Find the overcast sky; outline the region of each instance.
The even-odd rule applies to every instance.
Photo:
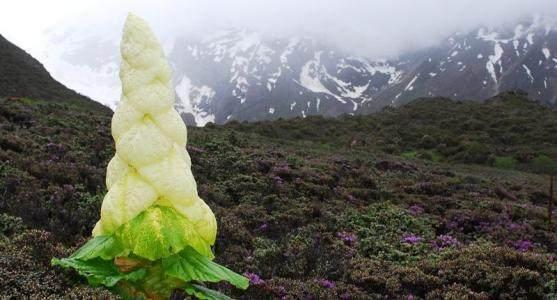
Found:
[[[274,35],[308,35],[320,37],[341,47],[354,50],[366,56],[388,56],[410,48],[426,47],[455,31],[466,31],[481,25],[495,26],[514,21],[523,16],[537,13],[557,15],[557,0],[269,0],[161,0],[157,1],[59,0],[11,0],[0,3],[0,33],[32,54],[40,49],[45,30],[54,27],[80,28],[92,32],[106,30],[119,33],[127,12],[131,11],[147,19],[157,34],[168,37],[179,34],[200,35],[217,28],[230,27],[245,27]]]

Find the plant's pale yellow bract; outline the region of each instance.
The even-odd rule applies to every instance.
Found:
[[[126,21],[121,46],[122,60],[120,74],[122,85],[122,97],[112,119],[112,134],[116,147],[116,153],[108,165],[106,180],[108,192],[102,202],[100,218],[93,230],[93,238],[68,258],[53,259],[52,264],[75,269],[93,285],[104,285],[127,297],[168,298],[173,289],[180,288],[190,295],[205,299],[227,299],[224,295],[194,283],[202,281],[216,282],[225,280],[242,289],[248,288],[248,279],[211,261],[214,256],[210,247],[215,243],[217,228],[215,216],[209,207],[198,195],[195,180],[191,171],[191,160],[186,150],[187,130],[180,116],[174,108],[174,93],[171,80],[171,72],[161,47],[146,22],[130,13]]]
[[[109,190],[103,201],[100,220],[93,231],[94,236],[112,233],[120,226],[126,223],[154,204],[171,206],[193,223],[196,230],[207,243],[214,244],[216,233],[216,222],[212,211],[198,195],[195,181],[191,172],[191,160],[185,148],[187,139],[186,127],[178,113],[174,108],[174,95],[171,79],[171,72],[162,50],[153,33],[142,19],[130,14],[126,22],[121,47],[122,60],[120,74],[122,85],[122,97],[113,117],[112,124],[112,132],[116,145],[116,154],[108,166],[106,181]]]

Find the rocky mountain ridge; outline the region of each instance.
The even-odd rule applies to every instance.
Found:
[[[253,121],[314,115],[335,116],[346,114],[367,114],[391,105],[398,106],[420,97],[450,97],[457,100],[472,99],[483,100],[505,91],[520,89],[528,92],[531,98],[550,105],[557,105],[557,28],[554,21],[538,16],[499,28],[482,27],[468,32],[455,33],[432,47],[410,52],[390,59],[376,59],[363,57],[307,37],[270,38],[257,32],[239,29],[224,30],[198,38],[180,38],[164,43],[167,54],[174,70],[177,106],[187,123],[202,126],[209,122],[222,123],[232,120]],[[110,35],[96,38],[93,33],[78,35],[70,31],[53,35],[47,62],[56,77],[60,76],[62,82],[81,91],[114,108],[119,98],[117,71],[118,61],[116,55],[93,55],[91,49],[103,48],[102,53],[117,53],[118,41]]]

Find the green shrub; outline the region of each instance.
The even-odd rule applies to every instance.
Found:
[[[487,163],[491,152],[487,145],[474,141],[469,142],[463,142],[461,145],[461,150],[453,158],[458,161],[466,163],[483,164]]]
[[[359,251],[363,256],[386,260],[398,263],[404,263],[417,260],[419,256],[431,250],[431,246],[430,242],[435,236],[434,223],[431,219],[423,217],[413,216],[406,211],[388,203],[370,205],[365,211],[360,213],[352,211],[348,213],[342,218],[341,225],[356,233],[358,237]],[[413,244],[405,242],[405,236],[414,236],[421,241]]]
[[[546,155],[540,155],[536,157],[530,162],[531,169],[538,173],[543,174],[551,174],[556,175],[557,173],[557,160],[553,159]]]
[[[418,153],[419,152],[411,150],[413,151],[408,151],[401,154],[401,156],[407,159],[411,159],[415,158],[418,154]]]
[[[0,235],[4,235],[9,236],[13,235],[13,234],[22,232],[25,227],[25,226],[22,219],[21,218],[12,216],[5,213],[0,213]]]
[[[502,169],[513,169],[516,167],[517,161],[517,160],[512,157],[508,156],[504,156],[506,157],[495,157],[493,165],[494,165],[494,167]]]
[[[429,135],[425,135],[421,138],[420,142],[420,146],[424,148],[425,149],[430,149],[434,148],[437,144],[437,143],[436,139]]]

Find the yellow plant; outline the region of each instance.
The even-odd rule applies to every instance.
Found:
[[[94,285],[102,284],[127,297],[168,298],[174,288],[182,288],[189,294],[204,299],[219,299],[225,296],[196,283],[206,281],[214,282],[225,280],[240,288],[247,288],[247,279],[211,261],[214,257],[210,247],[215,243],[217,226],[214,214],[204,201],[198,196],[195,180],[191,171],[191,160],[186,150],[187,134],[186,127],[174,106],[174,93],[171,80],[171,71],[160,45],[145,21],[130,14],[126,20],[121,46],[122,60],[120,74],[122,85],[122,97],[112,119],[112,133],[116,146],[116,153],[108,165],[106,180],[108,191],[102,203],[100,218],[93,230],[93,238],[69,258],[53,259],[53,264],[74,268]]]

